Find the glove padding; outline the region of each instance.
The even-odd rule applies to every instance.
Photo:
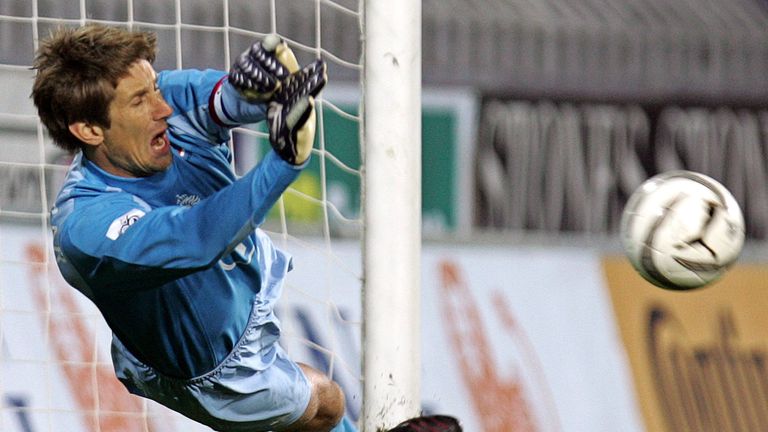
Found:
[[[314,106],[314,99],[325,86],[327,79],[326,65],[323,60],[317,60],[302,69],[288,76],[280,85],[269,104],[267,115],[270,144],[282,159],[294,165],[299,165],[305,162],[310,156],[314,139],[316,124]]]
[[[240,55],[233,65],[229,73],[229,82],[249,100],[256,102],[264,102],[269,100],[285,79],[299,70],[298,62],[292,51],[280,37],[274,34],[270,34],[261,41],[254,44],[247,50]]]

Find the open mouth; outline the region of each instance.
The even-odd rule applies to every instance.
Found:
[[[164,152],[168,151],[169,147],[169,142],[167,136],[166,131],[164,131],[154,136],[151,142],[152,149],[158,152]]]

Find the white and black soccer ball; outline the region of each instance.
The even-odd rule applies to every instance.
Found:
[[[631,195],[623,212],[620,230],[621,239],[627,256],[634,267],[646,280],[660,287],[675,290],[687,290],[703,286],[719,278],[738,259],[743,247],[745,235],[745,224],[742,212],[732,194],[719,182],[702,174],[689,171],[671,171],[649,178]]]

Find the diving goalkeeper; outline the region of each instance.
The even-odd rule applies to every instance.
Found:
[[[344,398],[340,387],[319,371],[291,360],[280,346],[280,324],[274,312],[292,257],[277,248],[258,227],[273,204],[308,163],[315,130],[314,99],[326,84],[326,66],[320,59],[300,69],[290,48],[276,36],[268,36],[238,57],[229,72],[213,70],[177,70],[155,73],[156,35],[105,26],[89,25],[74,29],[60,29],[41,42],[34,62],[35,76],[32,97],[42,121],[57,145],[76,154],[51,213],[55,258],[65,279],[97,305],[113,333],[112,356],[116,375],[132,393],[149,398],[219,431],[354,431],[344,416]],[[231,168],[231,154],[227,144],[230,128],[267,119],[272,152],[239,180]]]

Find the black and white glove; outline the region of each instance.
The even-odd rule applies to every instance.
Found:
[[[283,159],[292,164],[299,165],[303,163],[309,158],[314,140],[316,124],[314,105],[314,98],[318,95],[325,85],[327,80],[327,68],[324,60],[317,60],[298,71],[291,74],[281,83],[269,104],[267,116],[270,143],[274,149]]]
[[[265,102],[271,99],[274,93],[281,85],[282,81],[288,78],[293,73],[298,72],[299,66],[295,56],[291,49],[278,35],[270,34],[261,41],[255,43],[247,50],[241,54],[231,67],[228,78],[231,84],[250,101],[259,102]]]

